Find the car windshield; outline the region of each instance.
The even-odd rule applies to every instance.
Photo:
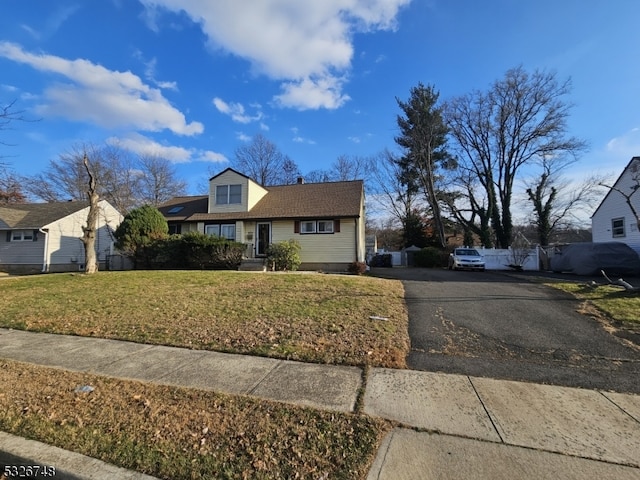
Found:
[[[456,255],[465,256],[479,256],[479,253],[474,249],[457,249],[456,251]]]

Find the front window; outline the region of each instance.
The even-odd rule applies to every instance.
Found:
[[[300,222],[300,233],[305,234],[315,233],[324,234],[331,234],[335,232],[334,224],[334,220],[315,220],[313,221],[304,221]]]
[[[235,224],[230,224],[226,225],[221,225],[221,231],[220,236],[221,236],[229,240],[235,240]]]
[[[238,184],[239,185],[220,185],[216,186],[216,205],[241,204],[241,196],[242,186]]]
[[[333,221],[329,220],[326,220],[322,221],[318,221],[317,224],[317,229],[319,233],[333,233],[334,229],[333,228]]]
[[[11,235],[11,241],[33,241],[34,237],[33,236],[33,230],[14,230]]]
[[[235,240],[235,234],[236,224],[213,224],[211,225],[205,225],[205,233],[208,235],[214,235],[219,236],[225,238],[229,240]]]
[[[316,231],[316,222],[312,221],[303,221],[305,222],[301,222],[301,233],[315,233]]]
[[[625,229],[624,218],[619,218],[615,219],[612,219],[612,236],[615,237],[624,237],[625,235]]]

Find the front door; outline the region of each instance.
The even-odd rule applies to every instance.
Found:
[[[271,222],[257,222],[256,245],[256,256],[266,256],[268,247],[271,242]]]

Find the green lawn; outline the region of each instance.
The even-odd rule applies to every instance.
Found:
[[[95,275],[61,274],[5,279],[0,282],[0,327],[128,340],[138,342],[268,356],[313,362],[403,368],[408,350],[407,316],[400,282],[369,277],[311,274],[273,274],[203,271],[132,271],[128,272],[102,272]],[[372,320],[371,316],[388,318],[388,321]]]
[[[409,344],[404,293],[400,282],[367,277],[336,275],[182,271],[142,271],[134,272],[102,272],[95,275],[63,274],[0,279],[0,327],[99,337],[328,363],[403,368]],[[237,396],[102,377],[0,359],[0,430],[31,438],[166,479],[297,478],[365,479],[382,438],[393,425],[358,412],[351,414],[328,412]],[[91,385],[96,390],[87,394],[74,393],[75,386]]]
[[[563,290],[572,294],[579,299],[584,300],[595,306],[599,310],[612,319],[620,321],[634,324],[640,327],[640,292],[628,292],[621,288],[607,285],[599,286],[595,288],[582,283],[568,282],[544,282],[548,285]]]

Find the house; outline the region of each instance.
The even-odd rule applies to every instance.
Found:
[[[209,180],[209,194],[203,196],[177,197],[158,207],[168,221],[170,233],[198,232],[217,235],[243,243],[247,245],[246,258],[266,258],[268,246],[272,243],[294,239],[301,245],[301,269],[310,270],[343,271],[353,261],[365,261],[364,205],[364,188],[362,180],[318,183],[306,183],[300,178],[297,184],[263,187],[248,177],[232,169],[228,168]]]
[[[0,270],[12,273],[58,272],[84,270],[84,246],[81,240],[83,235],[82,226],[87,224],[88,202],[71,201],[69,202],[14,204],[0,206]],[[100,212],[98,233],[96,237],[96,250],[100,267],[104,268],[108,256],[113,253],[113,233],[122,220],[122,215],[106,201],[102,199],[99,203]]]
[[[595,211],[592,217],[592,242],[604,242],[617,241],[625,243],[640,254],[640,233],[638,228],[640,209],[640,174],[640,157],[633,157]]]

